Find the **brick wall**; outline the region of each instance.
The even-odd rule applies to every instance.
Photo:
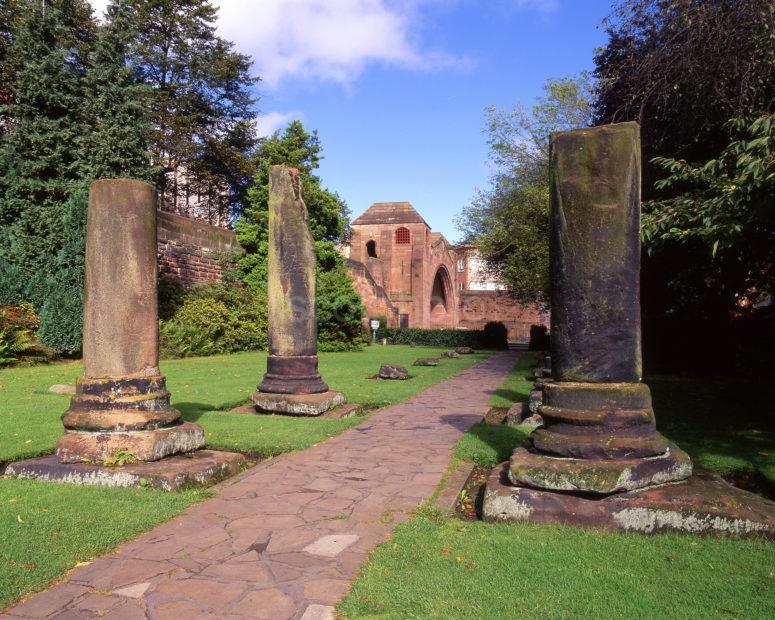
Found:
[[[219,282],[222,278],[221,260],[223,256],[243,251],[238,242],[234,232],[170,213],[159,210],[157,222],[157,251],[160,277],[174,277],[187,285],[196,283]]]
[[[481,329],[488,321],[500,321],[507,327],[509,340],[516,342],[529,342],[530,336],[530,327],[534,325],[544,325],[549,328],[549,313],[535,304],[523,305],[516,302],[506,293],[499,291],[461,291],[459,295],[460,302],[458,327],[469,329]]]
[[[356,292],[360,295],[362,302],[366,308],[364,319],[365,326],[371,316],[388,316],[388,326],[393,327],[398,327],[398,310],[392,303],[383,287],[377,283],[370,272],[362,262],[350,259],[346,259],[347,266]]]

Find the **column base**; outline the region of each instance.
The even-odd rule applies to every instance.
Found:
[[[322,379],[318,371],[318,359],[316,355],[308,356],[278,356],[270,355],[267,361],[267,371],[261,383],[258,387],[259,392],[274,394],[317,394],[329,391],[328,386]]]
[[[56,455],[61,463],[105,463],[122,454],[135,461],[156,461],[175,454],[192,452],[205,446],[203,429],[195,424],[185,422],[178,425],[150,430],[137,431],[91,432],[66,430],[57,442]]]
[[[752,493],[733,487],[716,474],[709,472],[698,472],[683,482],[658,486],[638,491],[597,497],[586,494],[557,492],[511,485],[508,478],[509,462],[495,468],[488,479],[483,500],[482,517],[487,522],[525,522],[558,524],[650,534],[665,532],[675,532],[775,539],[775,503]]]
[[[113,487],[129,487],[150,486],[167,491],[174,491],[182,487],[191,485],[202,486],[216,482],[237,472],[246,460],[242,454],[207,450],[202,450],[193,453],[169,457],[158,461],[147,463],[138,463],[112,467],[101,465],[81,463],[61,463],[56,455],[33,459],[10,464],[4,474],[9,477],[85,485],[95,485]]]
[[[309,394],[295,394],[269,393],[261,391],[255,392],[252,397],[252,401],[260,412],[304,416],[318,416],[333,408],[346,403],[346,398],[342,393],[329,390],[321,393]]]

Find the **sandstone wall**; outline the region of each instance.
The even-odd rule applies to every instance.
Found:
[[[366,308],[366,314],[364,318],[365,325],[371,316],[388,316],[388,326],[393,327],[398,327],[398,309],[393,305],[384,288],[375,281],[370,272],[362,262],[351,259],[346,259],[348,270],[353,282],[354,287]]]
[[[234,232],[170,213],[159,210],[157,221],[157,249],[159,272],[159,277],[173,277],[188,285],[197,283],[218,282],[222,280],[221,258],[225,255],[243,251],[237,240]]]
[[[530,339],[530,327],[534,325],[544,325],[549,328],[549,313],[543,310],[537,305],[523,305],[516,302],[505,292],[497,291],[459,291],[460,304],[458,316],[458,327],[468,329],[481,329],[488,321],[500,321],[507,327],[509,341],[527,343]]]

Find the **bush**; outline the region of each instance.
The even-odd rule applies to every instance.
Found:
[[[508,348],[508,331],[505,325],[501,322],[491,322],[486,323],[482,331],[481,340],[481,344],[484,348],[491,349],[502,350]]]
[[[483,331],[471,330],[439,329],[406,328],[386,328],[380,332],[382,337],[387,338],[390,344],[409,344],[413,342],[421,346],[427,346],[453,348],[462,346],[475,347],[483,347]]]
[[[355,290],[343,262],[338,262],[334,267],[327,271],[318,268],[316,309],[318,324],[318,350],[323,351],[347,351],[360,350],[365,337],[362,321],[364,310],[360,297]]]
[[[39,340],[56,351],[71,354],[79,353],[82,348],[86,230],[86,224],[88,204],[88,193],[85,188],[73,194],[66,204],[62,224],[64,238],[63,244],[56,257],[55,269],[46,279],[45,291],[46,295],[40,313],[41,322]]]
[[[33,349],[34,345],[30,331],[22,326],[27,325],[36,325],[37,321],[33,311],[30,312],[28,307],[19,307],[7,306],[0,310],[0,366],[6,365],[16,362],[23,355]]]
[[[178,357],[203,356],[249,350],[266,349],[267,343],[266,298],[245,288],[212,284],[193,287],[187,290],[180,290],[168,285],[165,310],[173,312],[169,319],[161,321],[160,333],[161,339],[161,353],[163,357]]]

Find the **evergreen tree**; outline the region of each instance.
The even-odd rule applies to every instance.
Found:
[[[312,235],[315,241],[318,271],[317,306],[319,347],[323,350],[342,350],[358,346],[363,330],[361,321],[364,311],[360,298],[354,289],[343,259],[335,244],[342,239],[346,231],[348,210],[343,200],[336,194],[322,187],[320,178],[313,173],[319,166],[321,147],[317,132],[308,133],[300,121],[292,121],[282,132],[278,130],[270,137],[260,140],[257,155],[257,171],[254,184],[249,193],[249,205],[242,220],[238,222],[236,228],[238,239],[247,252],[239,261],[244,281],[256,292],[262,293],[266,290],[268,247],[268,193],[269,171],[272,165],[284,164],[298,169],[302,184],[302,196],[307,207]]]
[[[82,165],[83,175],[78,187],[66,205],[62,223],[63,243],[57,255],[55,269],[47,284],[47,296],[41,312],[40,340],[57,350],[74,353],[81,349],[82,335],[85,244],[89,185],[95,179],[124,177],[151,181],[153,175],[148,151],[147,136],[149,128],[145,107],[148,97],[148,87],[138,83],[127,62],[127,47],[135,36],[125,3],[115,0],[108,8],[106,23],[100,27],[94,51],[90,56],[85,78],[86,92],[90,95],[84,105],[86,130],[82,147]]]
[[[17,66],[13,45],[14,33],[20,17],[20,0],[5,0],[0,6],[0,137],[8,131],[7,107],[13,100],[13,84]]]
[[[193,217],[222,221],[228,216],[226,209],[241,209],[247,186],[246,180],[253,177],[251,153],[255,138],[253,98],[250,91],[256,80],[250,76],[251,58],[233,51],[233,44],[218,37],[215,33],[217,10],[210,0],[129,0],[139,35],[132,46],[132,58],[135,68],[152,90],[153,95],[150,106],[152,124],[151,147],[155,160],[165,168],[157,180],[166,208]]]
[[[83,174],[81,147],[84,130],[82,82],[86,63],[85,54],[90,44],[94,26],[87,0],[68,0],[33,2],[28,0],[23,3],[18,31],[13,38],[13,54],[19,64],[12,84],[13,100],[5,109],[6,117],[11,119],[12,129],[0,142],[0,167],[4,172],[0,186],[0,300],[7,302],[32,302],[39,311],[47,296],[46,278],[55,270],[56,256],[64,239],[62,225],[66,204]]]

